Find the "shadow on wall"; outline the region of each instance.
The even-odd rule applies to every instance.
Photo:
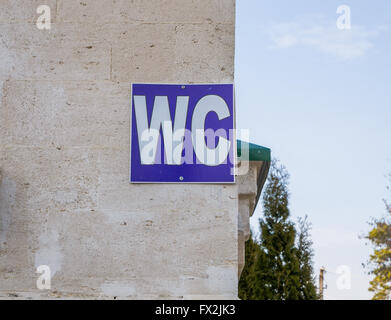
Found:
[[[12,209],[15,204],[16,200],[16,186],[15,182],[11,179],[4,175],[4,171],[0,170],[0,249],[4,247],[7,243],[7,238],[9,230],[11,225],[12,215]]]

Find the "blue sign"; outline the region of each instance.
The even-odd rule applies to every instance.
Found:
[[[130,181],[134,183],[234,183],[235,146],[234,123],[234,89],[232,84],[186,85],[158,84],[132,84],[132,111]]]

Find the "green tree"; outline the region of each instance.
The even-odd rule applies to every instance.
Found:
[[[257,265],[258,267],[257,261],[259,258],[260,248],[257,242],[254,240],[252,234],[248,240],[245,245],[245,265],[243,270],[241,276],[239,283],[239,293],[238,295],[240,299],[245,300],[257,300],[255,287],[256,283]]]
[[[374,251],[370,256],[369,262],[368,266],[373,269],[369,272],[374,276],[370,283],[369,291],[374,292],[373,300],[380,300],[391,299],[391,206],[385,199],[385,203],[387,212],[386,216],[380,219],[375,219],[372,223],[372,229],[366,237],[374,247]],[[390,182],[391,180],[391,174],[390,176]],[[389,186],[387,190],[390,190]]]
[[[316,280],[313,268],[313,260],[314,252],[312,247],[313,243],[310,236],[311,224],[308,220],[307,215],[303,218],[298,218],[298,237],[297,241],[298,255],[300,270],[300,299],[307,300],[314,300],[318,299],[318,297],[315,284]]]
[[[259,220],[261,235],[255,239],[251,238],[246,244],[245,266],[239,284],[239,298],[251,300],[282,300],[313,299],[317,298],[315,289],[312,262],[313,252],[310,237],[310,225],[306,219],[299,219],[299,232],[296,240],[296,232],[295,225],[290,221],[288,181],[289,175],[284,166],[273,160],[263,196],[263,218]]]
[[[298,251],[295,245],[295,239],[296,233],[294,225],[289,219],[290,212],[288,207],[289,197],[288,185],[289,175],[284,166],[280,165],[274,160],[271,165],[271,169],[263,197],[263,202],[264,216],[260,220],[260,226],[261,234],[259,243],[261,251],[259,255],[256,282],[256,293],[258,297],[267,300],[290,300],[299,299],[300,295],[300,267],[297,255]]]

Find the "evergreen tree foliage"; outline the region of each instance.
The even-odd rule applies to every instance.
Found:
[[[273,161],[263,197],[264,216],[260,220],[260,228],[261,232],[260,245],[261,249],[260,256],[258,260],[258,273],[256,279],[257,287],[257,295],[267,300],[290,300],[299,298],[300,276],[300,268],[295,245],[295,230],[294,225],[289,219],[288,197],[289,199],[288,184],[289,175],[283,166],[279,166],[277,162]]]
[[[298,255],[300,270],[300,299],[305,300],[314,300],[318,299],[318,295],[316,289],[315,283],[316,281],[314,272],[313,267],[313,260],[314,252],[312,248],[313,243],[310,237],[311,224],[308,221],[308,217],[306,216],[303,218],[298,218],[298,234],[297,241]]]
[[[261,234],[257,239],[246,242],[246,261],[239,285],[239,295],[240,299],[257,300],[283,300],[316,299],[316,293],[312,265],[312,245],[309,235],[309,225],[305,219],[300,227],[300,231],[297,242],[295,224],[290,220],[288,183],[289,175],[285,168],[273,160],[263,196],[263,217],[259,220]]]
[[[245,266],[242,272],[240,281],[239,282],[239,298],[243,300],[257,300],[255,293],[255,282],[257,270],[257,265],[256,263],[259,257],[260,248],[258,244],[253,238],[252,234],[248,240],[245,245]]]

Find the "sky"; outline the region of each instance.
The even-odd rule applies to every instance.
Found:
[[[370,277],[362,265],[368,260],[371,248],[361,236],[371,229],[368,223],[372,217],[380,217],[386,214],[383,198],[391,200],[391,193],[386,190],[388,182],[385,176],[391,169],[391,0],[339,0],[238,0],[236,6],[236,45],[235,74],[237,125],[238,129],[250,129],[250,142],[271,148],[273,157],[278,158],[286,167],[290,174],[290,208],[293,220],[300,216],[307,215],[312,224],[312,238],[314,242],[316,275],[321,265],[327,269],[325,299],[369,299],[373,296],[368,290]],[[337,20],[344,12],[337,15],[337,7],[347,5],[350,9],[351,28],[342,30],[337,27]],[[252,228],[256,231],[263,207],[259,204],[251,220]]]

